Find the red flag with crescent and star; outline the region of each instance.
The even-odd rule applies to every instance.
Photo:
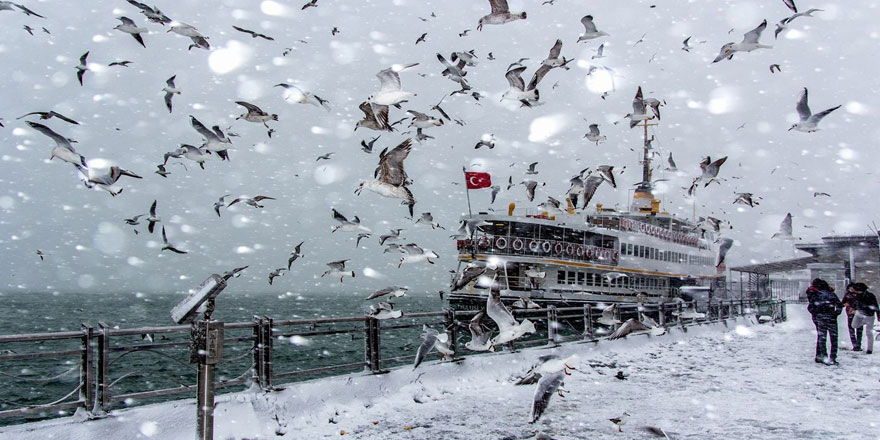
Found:
[[[467,189],[474,189],[487,188],[492,185],[491,180],[490,174],[485,172],[465,172],[465,174]]]

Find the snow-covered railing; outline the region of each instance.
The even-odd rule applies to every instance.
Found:
[[[98,417],[122,404],[130,406],[195,392],[195,371],[189,362],[190,326],[149,327],[126,329],[112,328],[100,322],[98,329],[83,325],[82,331],[0,336],[0,418],[7,423],[67,414],[72,409],[86,411],[92,417]],[[423,327],[427,325],[448,333],[450,337],[451,361],[478,352],[466,352],[463,343],[469,338],[468,323],[478,311],[447,310],[439,312],[412,313],[394,320],[378,320],[370,316],[341,317],[300,320],[279,320],[255,316],[251,322],[224,324],[224,358],[217,370],[217,388],[252,384],[268,391],[278,389],[286,382],[344,373],[380,374],[413,361]],[[615,304],[612,317],[602,316],[609,304],[589,303],[572,307],[553,307],[512,310],[517,320],[528,319],[536,325],[537,332],[506,346],[510,349],[574,342],[595,342],[609,335],[625,320],[652,318],[660,327],[687,326],[722,321],[736,316],[753,315],[761,321],[785,319],[785,301],[758,301],[745,299],[704,302],[638,303]],[[59,399],[51,392],[67,392],[56,383],[77,374],[79,378],[68,383],[74,389]],[[27,400],[14,401],[24,383],[36,384],[27,389]],[[37,371],[52,371],[55,375],[37,376]],[[54,343],[62,346],[50,349]],[[488,318],[484,323],[493,326]]]

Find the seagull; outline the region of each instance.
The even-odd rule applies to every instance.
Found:
[[[232,278],[237,278],[241,276],[240,272],[241,272],[249,267],[250,266],[244,266],[242,267],[234,268],[230,271],[225,271],[221,276],[225,279],[223,280],[228,280]]]
[[[410,217],[413,217],[413,209],[416,201],[412,193],[406,186],[411,183],[404,169],[404,162],[412,148],[412,139],[407,139],[389,152],[386,147],[379,155],[379,163],[374,173],[375,180],[362,181],[355,192],[359,196],[363,189],[367,189],[384,197],[402,199],[404,204],[408,206]]]
[[[502,96],[501,99],[520,101],[525,106],[531,106],[537,104],[539,97],[539,92],[536,88],[538,83],[546,72],[551,69],[547,66],[543,66],[537,69],[527,88],[520,74],[528,68],[521,66],[508,70],[505,75],[510,87]]]
[[[340,282],[342,283],[345,276],[350,276],[353,278],[356,276],[354,271],[345,271],[345,263],[350,260],[347,259],[338,261],[327,263],[327,266],[331,268],[324,272],[321,276],[322,277],[329,275],[333,277],[339,276]]]
[[[154,232],[155,224],[161,222],[161,218],[157,216],[157,200],[154,200],[149,210],[149,215],[146,220],[148,221],[148,230],[151,234]]]
[[[216,154],[222,158],[226,156],[226,150],[230,148],[229,145],[233,142],[227,137],[221,136],[219,132],[210,130],[197,119],[194,116],[190,115],[191,126],[204,138],[205,142],[201,147],[204,147],[206,151],[218,153]],[[192,160],[197,160],[188,156],[186,157]]]
[[[390,229],[390,234],[380,235],[379,238],[379,242],[380,246],[385,244],[386,242],[391,243],[395,241],[401,240],[400,232],[404,229]]]
[[[129,67],[127,66],[133,62],[130,61],[125,60],[121,61],[112,62],[107,66],[109,67],[118,66],[125,67]]]
[[[597,59],[604,58],[604,49],[605,43],[602,43],[597,49],[597,54],[592,56],[591,55],[591,59]]]
[[[797,13],[798,12],[794,0],[783,0],[783,2],[785,5],[787,7],[795,13]]]
[[[478,149],[485,146],[490,149],[494,149],[495,145],[495,139],[493,134],[489,134],[488,136],[484,136],[476,143],[474,149]]]
[[[667,160],[668,167],[664,170],[674,172],[678,171],[677,167],[672,155],[671,151],[670,150]]]
[[[771,74],[776,72],[780,72],[781,70],[780,65],[778,64],[771,64],[769,67]]]
[[[360,230],[368,232],[370,230],[360,224],[360,219],[356,216],[350,221],[344,216],[334,209],[332,209],[332,215],[333,219],[340,223],[340,224],[333,229],[331,233],[340,230],[344,232],[352,232]]]
[[[716,255],[715,263],[715,267],[719,268],[725,261],[726,256],[733,244],[734,240],[727,238],[721,238],[718,247]]]
[[[618,426],[619,432],[623,432],[622,430],[622,426],[626,424],[627,419],[631,415],[626,412],[624,412],[620,417],[612,418],[608,420],[610,421],[616,425]]]
[[[546,409],[552,396],[557,393],[562,397],[560,388],[563,384],[564,379],[566,375],[564,371],[558,371],[553,373],[542,375],[537,385],[532,401],[529,419],[529,423],[535,423],[541,416]]]
[[[510,311],[503,303],[500,296],[500,284],[493,280],[487,300],[486,313],[496,324],[499,330],[498,335],[490,341],[490,347],[498,346],[512,341],[526,334],[533,333],[536,331],[534,324],[525,318],[520,324],[516,321],[513,315]]]
[[[630,128],[635,127],[641,121],[652,119],[652,118],[647,112],[646,100],[643,97],[641,86],[639,86],[636,94],[632,102],[633,112],[624,116],[624,118],[630,118]]]
[[[761,34],[767,25],[766,19],[754,29],[744,34],[743,41],[737,44],[732,42],[723,45],[718,56],[714,59],[713,63],[716,63],[725,59],[732,59],[734,54],[737,52],[749,52],[761,48],[773,48],[770,46],[759,44],[759,41]]]
[[[459,52],[452,52],[450,56],[452,61],[454,62],[459,60],[464,61],[467,66],[476,66],[478,63],[476,55],[474,50],[470,50],[465,52],[457,51]]]
[[[787,26],[797,18],[802,16],[809,17],[813,17],[813,13],[817,12],[821,12],[825,10],[812,8],[802,13],[796,13],[790,16],[785,18],[778,23],[774,32],[774,37],[778,39],[778,35],[787,28]]]
[[[497,194],[500,192],[501,188],[499,185],[494,185],[490,187],[491,191],[491,199],[490,204],[494,204],[494,202],[496,199]]]
[[[800,240],[800,237],[794,237],[792,227],[792,217],[790,213],[787,213],[780,225],[779,231],[772,235],[771,239],[776,238],[784,240]]]
[[[270,114],[264,111],[257,106],[243,101],[236,101],[237,104],[246,108],[248,111],[235,119],[243,119],[250,122],[262,123],[268,130],[267,121],[273,120],[278,121],[278,114]]]
[[[231,196],[231,194],[227,194],[220,197],[217,202],[214,203],[213,207],[218,217],[221,217],[220,211],[220,207],[221,208],[225,207],[225,203],[224,199],[227,197]]]
[[[138,27],[133,20],[127,17],[124,16],[116,18],[123,23],[113,28],[122,32],[130,34],[133,38],[145,48],[145,42],[140,34],[148,32],[148,29],[143,27]]]
[[[683,46],[681,49],[682,50],[687,52],[691,52],[689,51],[694,47],[689,45],[689,41],[691,38],[691,36],[689,36],[682,42]]]
[[[368,102],[381,105],[393,105],[401,103],[411,96],[416,96],[412,93],[403,91],[400,79],[399,72],[403,71],[418,65],[418,63],[408,65],[396,66],[385,69],[377,73],[376,77],[380,80],[381,87],[379,91],[369,98]]]
[[[724,164],[727,159],[727,156],[721,158],[713,161],[708,156],[700,163],[700,167],[702,170],[702,175],[696,179],[696,182],[704,182],[704,188],[714,181],[717,182],[716,178],[720,170],[720,167]]]
[[[251,30],[246,29],[233,25],[232,27],[237,31],[251,35],[252,38],[262,38],[269,41],[274,41],[274,38],[271,37]]]
[[[755,199],[762,199],[759,197],[754,197],[752,193],[735,193],[736,198],[732,204],[742,204],[750,206],[748,207],[753,207],[759,204]]]
[[[45,125],[33,122],[26,121],[27,125],[44,135],[50,137],[56,144],[51,153],[50,160],[57,157],[61,160],[72,164],[76,166],[88,167],[86,161],[85,157],[77,153],[71,142],[72,140],[57,133]]]
[[[294,261],[303,256],[301,252],[301,247],[304,243],[304,241],[302,241],[297,245],[295,246],[295,250],[291,254],[288,260],[288,269],[289,271],[291,266]]]
[[[404,253],[399,260],[398,269],[405,263],[415,263],[423,261],[427,261],[430,265],[435,263],[430,258],[439,258],[439,255],[432,251],[423,249],[414,243],[404,245],[401,249],[405,252]]]
[[[490,268],[485,263],[479,262],[475,262],[467,265],[453,280],[451,287],[451,291],[455,291],[460,290],[486,273]]]
[[[269,273],[268,279],[269,281],[269,285],[272,285],[273,283],[274,278],[284,275],[281,273],[287,269],[282,268],[278,268]]]
[[[370,306],[370,311],[368,315],[377,320],[394,319],[402,317],[402,311],[393,309],[393,304],[388,302],[379,302],[378,304]]]
[[[331,156],[336,153],[335,152],[331,152],[317,157],[316,159],[316,163],[317,162],[321,160],[330,160]]]
[[[449,335],[445,332],[441,334],[426,325],[422,327],[424,331],[422,335],[423,341],[418,348],[414,363],[414,370],[420,365],[431,351],[435,349],[439,352],[444,360],[450,355],[454,353],[449,347]]]
[[[418,37],[415,43],[416,45],[420,43],[421,42],[426,42],[426,39],[427,33],[423,33],[422,35]]]
[[[325,100],[314,94],[305,91],[294,85],[290,85],[285,83],[279,83],[273,87],[281,87],[285,89],[284,100],[291,100],[297,103],[304,104],[310,104],[316,106],[325,108],[328,111],[330,111],[329,101]],[[290,89],[295,89],[298,93],[291,92]]]
[[[47,120],[56,117],[64,121],[75,125],[79,125],[79,123],[72,119],[54,111],[34,111],[36,112],[31,112],[16,118],[17,120],[33,115],[38,115],[40,120]]]
[[[376,291],[366,298],[365,300],[370,300],[381,297],[386,295],[390,295],[392,297],[401,297],[406,295],[408,288],[404,287],[395,286],[391,286]]]
[[[32,36],[34,35],[33,32],[34,29],[27,25],[24,25],[23,28],[25,30]]]
[[[608,326],[616,326],[622,322],[615,317],[615,313],[616,305],[612,304],[604,308],[600,318],[596,319],[598,323]]]
[[[208,50],[210,49],[210,45],[207,41],[207,37],[203,36],[195,27],[184,23],[172,23],[172,25],[167,32],[173,32],[179,35],[189,37],[193,43],[188,48],[189,51],[193,48],[202,48]]]
[[[608,340],[623,338],[631,334],[648,334],[654,336],[659,336],[665,333],[665,329],[659,326],[650,318],[646,316],[641,317],[645,322],[631,318],[621,324],[612,334],[608,336]]]
[[[76,66],[77,72],[77,78],[82,87],[83,85],[83,77],[85,72],[89,70],[87,64],[87,58],[89,53],[88,51],[82,55],[79,60],[79,65]]]
[[[365,115],[363,119],[360,120],[356,123],[355,132],[358,128],[363,127],[378,131],[394,131],[388,120],[389,112],[389,105],[380,105],[366,101],[360,104],[359,108]]]
[[[237,198],[231,201],[227,207],[230,207],[239,202],[243,202],[244,203],[255,208],[264,208],[264,206],[258,203],[263,200],[276,200],[275,198],[267,196],[258,195],[252,198],[242,197]]]
[[[359,233],[356,239],[356,247],[359,247],[359,244],[362,239],[371,237],[371,234],[369,233]]]
[[[163,166],[161,169],[162,172],[168,174],[164,169],[164,166],[167,162],[168,158],[172,157],[177,158],[183,157],[190,160],[197,162],[202,169],[205,169],[204,162],[210,158],[208,151],[201,148],[186,144],[181,144],[181,147],[174,151],[165,153],[164,158],[165,162],[159,166]],[[161,174],[164,178],[164,174]]]
[[[407,110],[407,114],[408,113],[413,115],[409,127],[415,127],[421,129],[440,126],[444,125],[443,120],[434,117],[414,110]]]
[[[465,344],[465,348],[472,351],[494,351],[494,348],[490,345],[491,331],[483,324],[483,320],[486,315],[484,310],[476,314],[469,322],[468,328],[471,334],[471,340]]]
[[[165,229],[163,225],[162,232],[162,236],[164,245],[161,250],[162,251],[168,250],[179,254],[186,254],[189,252],[183,251],[178,249],[168,242]]]
[[[596,145],[603,141],[608,137],[600,135],[600,131],[597,124],[589,124],[589,132],[584,135],[584,138],[586,138],[590,141],[596,143]]]
[[[628,278],[627,274],[619,272],[607,272],[602,276],[607,284],[612,284],[622,279]]]
[[[381,136],[376,136],[378,137],[373,138],[369,143],[364,140],[361,140],[361,147],[363,151],[369,154],[373,153],[373,148],[375,143],[379,138]]]
[[[469,220],[460,220],[459,228],[456,233],[449,237],[456,238],[468,238],[472,236],[474,232],[478,230],[482,231],[482,226],[490,226],[493,224],[484,220],[474,219]]]
[[[13,5],[18,8],[27,16],[35,16],[41,18],[45,18],[45,17],[34,12],[26,7],[22,5],[10,2],[4,2],[0,2],[6,7],[0,7],[0,10],[13,10],[9,5]]]
[[[168,109],[170,114],[172,111],[172,97],[176,94],[181,94],[180,90],[175,87],[175,81],[176,75],[174,75],[167,80],[166,81],[166,86],[161,90],[165,92],[164,100]]]
[[[488,0],[492,11],[487,15],[479,19],[478,23],[477,30],[481,32],[483,24],[499,25],[521,19],[527,19],[527,12],[510,13],[507,0]]]
[[[140,224],[139,219],[147,214],[139,214],[131,218],[124,219],[125,223],[132,226],[136,226]]]
[[[566,65],[572,60],[566,60],[565,57],[560,57],[562,46],[563,44],[561,39],[557,39],[550,51],[548,57],[542,61],[542,66],[546,66],[552,68],[556,68],[561,67],[567,70],[571,69]]]
[[[433,229],[437,229],[437,228],[446,230],[438,222],[434,221],[433,215],[429,212],[424,212],[419,219],[417,219],[415,223],[418,224],[420,223],[428,225]]]
[[[301,9],[302,10],[304,10],[311,7],[317,7],[317,1],[319,0],[312,0],[303,5]]]
[[[808,89],[805,87],[802,95],[796,106],[797,111],[800,117],[800,121],[792,125],[789,131],[794,130],[807,133],[811,133],[820,130],[817,126],[822,119],[830,113],[841,107],[840,105],[825,110],[820,113],[812,114],[808,105]]]
[[[610,35],[603,31],[598,31],[593,21],[592,15],[587,15],[581,18],[581,22],[585,29],[584,33],[578,38],[577,42],[585,41]]]
[[[542,307],[533,301],[529,298],[525,296],[521,296],[518,300],[511,304],[511,307],[517,309],[539,309]]]
[[[112,190],[115,184],[122,176],[127,176],[139,179],[142,179],[142,177],[132,172],[116,166],[111,166],[109,171],[107,174],[91,177],[88,178],[88,183],[98,186],[98,187],[107,191],[114,197],[122,192],[121,188],[117,191]]]
[[[41,261],[44,261],[44,256],[47,254],[44,254],[42,250],[38,249],[35,252],[36,255],[38,255]]]
[[[533,180],[527,179],[519,183],[525,185],[527,193],[528,199],[530,202],[534,200],[535,191],[539,183]],[[542,183],[541,185],[543,186],[546,184]]]
[[[824,192],[814,192],[813,194],[813,198],[821,196],[830,197],[832,196],[828,193]]]
[[[442,75],[457,83],[461,86],[461,92],[472,89],[465,79],[466,73],[463,68],[467,65],[467,60],[462,58],[458,57],[458,64],[454,65],[445,59],[442,54],[438,53],[437,52],[436,57],[445,67],[441,74]],[[455,52],[452,57],[456,57]]]
[[[596,171],[603,180],[608,182],[612,187],[612,188],[616,188],[615,178],[613,174],[613,166],[607,165],[603,165],[598,167]]]
[[[132,5],[139,8],[144,16],[150,21],[164,26],[164,25],[172,22],[172,20],[161,12],[158,8],[149,6],[145,4],[138,2],[134,0],[126,0]]]
[[[525,173],[525,174],[530,175],[537,175],[538,173],[535,169],[539,162],[534,162],[529,165],[528,169]]]

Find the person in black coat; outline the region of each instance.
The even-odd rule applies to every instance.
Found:
[[[866,354],[872,354],[874,340],[873,335],[874,317],[880,318],[880,308],[876,297],[873,293],[869,292],[867,286],[863,283],[855,283],[854,288],[856,293],[855,302],[855,312],[852,323],[853,327],[858,329],[860,335],[863,327],[865,329],[867,344]]]
[[[837,317],[843,310],[843,305],[825,280],[817,278],[812,281],[811,286],[807,291],[807,296],[809,301],[808,310],[813,317],[813,321],[817,329],[817,337],[815,362],[831,365],[837,365],[838,340]],[[831,341],[830,354],[827,350],[826,336]]]

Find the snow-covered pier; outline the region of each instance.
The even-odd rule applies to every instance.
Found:
[[[218,397],[215,439],[384,438],[533,438],[542,433],[558,439],[607,438],[651,438],[646,426],[661,428],[672,438],[878,438],[880,408],[876,405],[880,360],[842,348],[837,368],[813,363],[815,332],[803,305],[788,305],[788,322],[758,325],[753,319],[739,318],[682,329],[675,327],[662,337],[631,337],[622,341],[603,341],[467,358],[458,363],[431,363],[414,371],[405,367],[383,375],[347,375],[293,384],[279,392],[247,391]],[[183,400],[112,412],[107,418],[87,422],[74,417],[1,428],[0,438],[33,439],[107,439],[124,438],[191,439],[194,431],[194,400]],[[511,383],[542,355],[577,356],[576,369],[565,379],[565,397],[553,396],[543,417],[535,425],[527,422],[535,386],[515,386]],[[621,434],[609,420],[625,411],[631,415]]]

